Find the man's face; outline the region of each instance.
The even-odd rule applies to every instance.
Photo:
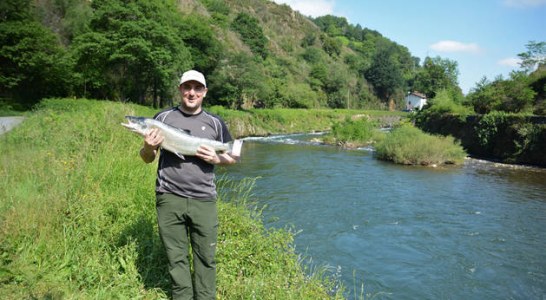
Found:
[[[193,113],[198,113],[201,109],[202,103],[208,89],[200,83],[196,81],[189,81],[180,85],[179,88],[182,98],[182,108],[188,112]]]

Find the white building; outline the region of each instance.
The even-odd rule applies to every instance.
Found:
[[[426,96],[423,94],[416,92],[412,92],[407,95],[405,99],[406,103],[406,110],[410,111],[417,110],[415,109],[420,110],[426,105],[427,101]]]

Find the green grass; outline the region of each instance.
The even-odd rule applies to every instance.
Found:
[[[142,140],[119,125],[125,115],[152,116],[156,111],[135,105],[87,100],[50,99],[43,101],[41,106],[29,114],[22,124],[0,137],[0,295],[7,299],[164,299],[168,296],[169,284],[165,258],[156,227],[154,185],[156,164],[143,164],[138,155]],[[259,209],[251,209],[253,178],[234,183],[221,178],[219,206],[220,222],[218,253],[218,283],[217,296],[221,299],[341,299],[342,290],[321,271],[307,270],[292,246],[293,236],[288,230],[265,229],[259,218]]]
[[[412,165],[428,165],[451,164],[458,164],[462,163],[467,155],[464,150],[454,138],[450,136],[445,137],[426,134],[419,129],[407,124],[396,128],[386,135],[384,139],[380,141],[376,144],[376,157],[383,160],[392,161],[399,164]]]
[[[355,119],[347,118],[342,122],[338,122],[333,125],[330,133],[325,138],[325,143],[349,146],[362,146],[374,143],[374,139],[377,135],[378,127],[376,123],[365,118],[361,118]]]
[[[229,110],[222,107],[215,106],[208,109],[212,112],[221,116],[226,122],[232,134],[237,137],[246,136],[261,136],[273,134],[290,133],[298,133],[330,130],[334,124],[355,116],[362,117],[367,117],[382,125],[391,125],[406,117],[409,114],[402,112],[376,111],[372,110],[322,109],[255,109],[244,111],[239,111]]]

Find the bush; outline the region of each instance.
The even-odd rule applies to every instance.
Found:
[[[374,132],[377,126],[376,124],[364,118],[354,120],[348,117],[342,122],[338,122],[333,125],[330,135],[334,140],[338,144],[345,144],[347,143],[364,145],[362,144],[370,144],[374,135]]]
[[[376,154],[379,159],[390,161],[400,164],[411,165],[457,164],[462,163],[466,156],[465,152],[458,142],[455,141],[453,137],[434,136],[423,132],[417,128],[409,125],[405,125],[393,129],[385,138],[376,145]]]
[[[426,109],[420,112],[427,113],[433,112],[440,113],[448,113],[461,115],[465,116],[473,113],[472,108],[465,106],[460,103],[463,102],[455,97],[453,93],[446,89],[442,89],[437,92],[434,98],[431,99]]]
[[[258,55],[264,59],[266,58],[268,54],[267,45],[268,41],[266,37],[263,32],[262,28],[258,20],[250,15],[245,13],[239,13],[232,23],[231,28],[240,34],[244,43],[249,47],[254,54]]]
[[[484,77],[469,94],[467,98],[469,102],[473,107],[475,112],[479,114],[486,114],[495,110],[507,112],[520,113],[529,112],[533,110],[533,102],[537,93],[530,84],[531,81],[527,75],[521,72],[513,72],[510,75],[510,79],[504,80],[501,76],[497,77],[494,81],[490,82]]]

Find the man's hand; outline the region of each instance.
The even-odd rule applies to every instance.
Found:
[[[149,133],[144,136],[144,143],[143,147],[140,152],[141,157],[146,163],[150,163],[154,160],[157,154],[157,150],[164,139],[157,128],[153,128]]]
[[[219,154],[215,152],[215,150],[211,147],[206,145],[202,145],[197,149],[196,156],[211,164],[220,165],[225,165],[232,164],[237,162],[237,158],[232,156],[227,153],[223,153]]]
[[[160,133],[158,128],[153,128],[146,136],[145,134],[144,141],[144,147],[148,150],[157,150],[157,149],[163,140],[164,139],[162,135]]]
[[[220,158],[212,147],[206,145],[202,145],[197,149],[196,156],[207,162],[211,164],[217,164],[221,163],[221,162]]]

